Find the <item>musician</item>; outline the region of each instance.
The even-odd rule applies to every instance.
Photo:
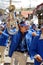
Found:
[[[2,59],[1,57],[1,63],[5,62],[4,61],[4,51],[6,47],[8,38],[9,37],[6,33],[5,34],[3,30],[4,30],[3,26],[2,29],[0,31],[0,50]]]
[[[34,60],[34,65],[40,65],[43,59],[43,25],[41,25],[41,28],[40,35],[35,37],[32,44],[31,43],[30,51],[30,55],[34,57],[35,61]]]
[[[26,65],[27,53],[27,47],[26,38],[25,38],[27,33],[28,27],[27,23],[26,25],[24,21],[20,22],[18,25],[19,29],[17,33],[14,35],[12,37],[11,43],[9,51],[9,57],[13,58],[11,60],[11,65],[12,65],[14,61],[12,60],[16,59],[16,60],[19,64],[20,65]]]

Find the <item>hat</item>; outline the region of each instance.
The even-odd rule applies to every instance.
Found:
[[[32,24],[32,29],[35,25],[36,28],[36,25],[34,24]]]
[[[28,26],[28,25],[25,21],[21,21],[20,24],[20,26]]]

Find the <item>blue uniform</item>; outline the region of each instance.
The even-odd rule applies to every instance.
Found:
[[[28,52],[29,52],[29,48],[32,41],[32,31],[30,30],[28,30],[28,33],[26,35],[26,40]]]
[[[30,56],[33,57],[38,54],[42,57],[43,60],[43,39],[40,39],[40,35],[38,36],[36,36],[33,41],[33,42],[30,47]],[[39,63],[36,59],[34,62],[34,65],[40,65],[40,61]]]
[[[0,46],[6,46],[7,45],[8,35],[7,34],[3,32],[0,36]]]
[[[14,51],[21,51],[19,52],[24,51],[26,50],[26,47],[27,43],[25,46],[26,41],[25,43],[23,39],[23,42],[22,39],[23,35],[22,34],[19,30],[18,33],[17,33],[11,37],[12,39],[11,38],[11,43],[9,51],[9,56],[11,57]],[[25,32],[24,37],[25,37],[26,33]],[[24,38],[24,39],[25,39],[25,38]]]
[[[38,31],[33,29],[31,29],[32,32],[36,32],[37,35],[39,35]],[[33,40],[35,36],[32,36],[32,40]]]
[[[9,34],[7,30],[7,28],[3,31],[7,34]]]
[[[32,33],[35,32],[36,32],[38,36],[40,32],[38,31],[34,31],[36,30],[32,29],[27,31],[29,32],[26,34],[26,40],[27,44],[28,54],[29,52],[30,46],[35,36],[32,36]]]
[[[13,28],[13,29],[9,31],[12,33],[16,32],[16,28]],[[9,34],[7,28],[3,31],[6,33],[10,35],[12,34]],[[13,33],[13,35],[14,35],[14,34]]]

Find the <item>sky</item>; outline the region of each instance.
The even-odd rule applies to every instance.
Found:
[[[43,3],[43,0],[38,1],[40,0],[12,0],[12,4],[16,6],[15,7],[19,9],[19,8],[23,7],[21,8],[27,8],[32,7],[30,8],[35,7],[40,4]],[[9,1],[11,0],[0,0],[0,8],[3,8],[4,9],[8,7],[9,5]],[[3,5],[4,5],[4,6],[3,7]]]

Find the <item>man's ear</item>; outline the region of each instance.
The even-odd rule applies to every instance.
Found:
[[[19,24],[18,24],[19,26],[21,25]]]
[[[20,28],[20,24],[18,24],[19,29]]]
[[[18,26],[19,30],[21,27],[19,23]]]

